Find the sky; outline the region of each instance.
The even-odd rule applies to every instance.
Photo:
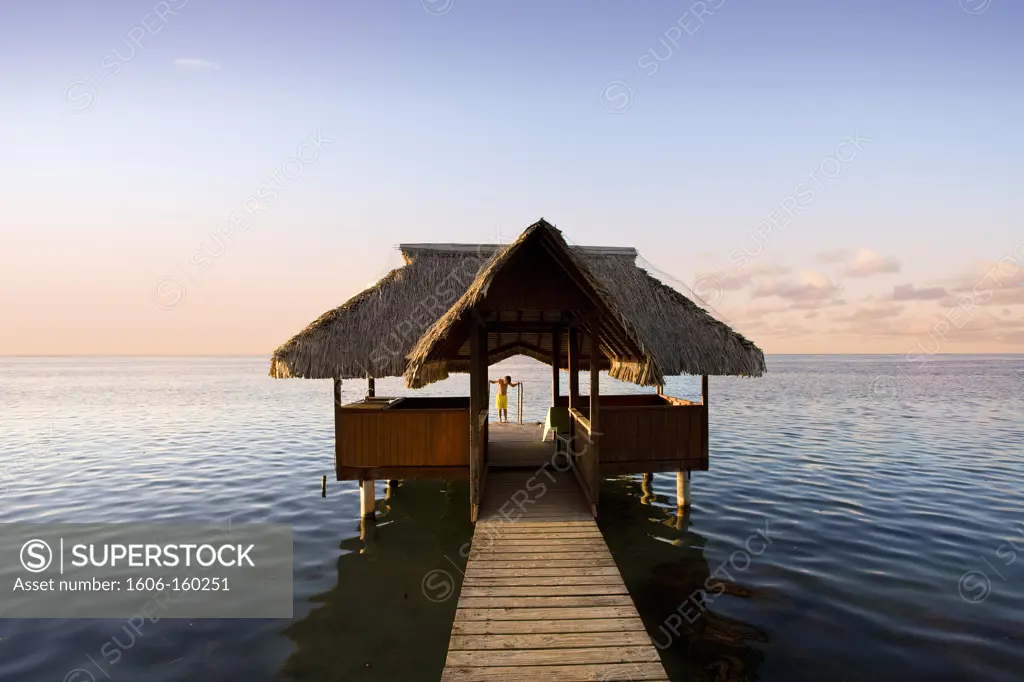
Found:
[[[40,1],[0,8],[0,150],[0,354],[268,354],[308,323],[402,262],[394,247],[405,242],[505,242],[543,216],[575,244],[636,246],[647,268],[772,353],[1024,352],[1024,14],[1024,4],[1008,0],[610,2],[606,0],[347,0],[343,2],[223,0],[114,0],[98,3]]]

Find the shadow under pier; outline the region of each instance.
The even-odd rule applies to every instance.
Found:
[[[386,499],[378,502],[378,521],[364,523],[362,537],[342,540],[337,565],[338,583],[330,590],[310,598],[317,606],[304,618],[294,622],[282,632],[297,646],[277,676],[282,680],[437,681],[443,669],[472,527],[468,519],[468,485],[465,481],[411,480],[404,483]]]
[[[703,553],[707,540],[692,529],[688,510],[679,516],[673,500],[661,499],[637,476],[603,480],[599,508],[598,523],[648,633],[659,651],[663,665],[672,680],[703,680],[723,682],[756,680],[764,658],[762,647],[768,640],[767,635],[751,625],[714,612],[713,601],[723,595],[750,597],[752,593],[742,586],[712,576],[712,570]]]

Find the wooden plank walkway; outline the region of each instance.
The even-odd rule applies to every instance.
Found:
[[[667,681],[668,678],[572,472],[558,473],[547,467],[548,474],[525,471],[490,471],[460,596],[442,680],[468,682],[528,680],[532,682],[633,681]]]
[[[554,441],[543,441],[543,424],[536,422],[520,424],[490,422],[488,429],[488,461],[492,467],[539,467],[551,461],[554,451]]]

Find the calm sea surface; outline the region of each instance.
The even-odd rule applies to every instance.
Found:
[[[677,518],[674,476],[656,475],[652,490],[643,491],[639,477],[611,479],[604,483],[598,520],[672,680],[1024,680],[1024,356],[939,356],[922,363],[881,356],[770,356],[768,375],[760,379],[711,378],[711,471],[693,474],[693,510]],[[379,522],[365,540],[360,539],[357,485],[329,480],[327,498],[320,496],[320,476],[334,477],[331,386],[328,381],[270,380],[264,358],[0,358],[0,522],[277,522],[294,526],[294,620],[160,620],[133,636],[116,620],[0,620],[0,680],[32,681],[438,680],[458,595],[422,591],[425,575],[459,577],[460,549],[471,537],[466,484],[410,480],[389,499],[378,485]],[[492,377],[507,373],[525,382],[526,419],[542,420],[551,389],[547,367],[517,358],[491,368]],[[431,395],[468,394],[466,377],[454,377],[422,392]],[[667,391],[686,398],[700,393],[694,378],[671,379]],[[403,394],[398,380],[378,381],[378,395]],[[637,390],[602,377],[602,393]],[[121,655],[115,663],[100,651],[115,638]],[[345,399],[362,395],[362,382],[345,382]]]

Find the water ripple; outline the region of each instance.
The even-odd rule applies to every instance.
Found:
[[[761,379],[712,378],[711,470],[693,476],[694,505],[682,520],[676,519],[674,475],[656,474],[650,504],[642,506],[636,477],[605,482],[600,521],[652,637],[666,616],[759,531],[768,528],[774,541],[742,571],[731,569],[726,591],[678,642],[661,653],[673,679],[744,680],[1017,680],[1024,667],[1024,385],[1024,357],[939,356],[904,375],[894,374],[895,357],[769,357],[769,374]],[[432,481],[408,486],[401,501],[382,502],[377,546],[360,540],[357,485],[330,480],[326,499],[320,497],[320,476],[332,474],[333,434],[330,381],[268,380],[264,358],[22,358],[0,359],[0,521],[277,522],[295,528],[295,618],[291,621],[162,621],[106,673],[124,680],[438,679],[454,605],[420,600],[418,581],[431,569],[449,570],[469,536],[464,489]],[[115,621],[0,621],[0,680],[60,680],[74,668],[108,664],[98,652],[124,625]],[[540,365],[517,358],[491,369],[527,382],[527,420],[543,420],[550,373]],[[991,580],[991,594],[976,604],[960,595],[959,580],[973,570]],[[899,401],[871,399],[873,379],[892,374],[902,383]],[[429,395],[466,394],[466,378],[457,376],[424,390]],[[669,393],[698,398],[699,379],[669,379]],[[402,394],[401,379],[378,380],[378,394]],[[602,378],[602,393],[634,392],[638,389]],[[376,622],[375,640],[353,627],[369,616]],[[345,400],[362,396],[361,382],[344,383]]]

